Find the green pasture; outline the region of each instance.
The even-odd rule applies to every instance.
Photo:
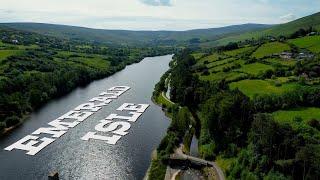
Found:
[[[210,68],[226,64],[229,64],[235,60],[234,58],[229,58],[225,59],[217,61],[212,62],[208,64],[207,65],[208,68]]]
[[[199,76],[200,80],[207,81],[219,81],[224,79],[228,81],[231,81],[235,79],[240,77],[247,76],[247,75],[243,73],[230,71],[231,72],[224,72],[210,73],[210,75],[206,76],[202,76],[201,74],[200,78]]]
[[[102,59],[98,57],[91,58],[83,57],[77,57],[73,58],[70,58],[71,61],[79,63],[82,63],[88,66],[99,69],[108,69],[110,65],[109,61]]]
[[[260,72],[264,72],[268,70],[272,70],[273,68],[272,66],[260,63],[255,63],[251,64],[241,65],[243,66],[235,71],[237,71],[245,73],[254,75],[258,75]]]
[[[320,108],[312,107],[303,107],[299,108],[296,108],[288,110],[280,110],[273,113],[272,114],[275,120],[279,122],[287,122],[289,123],[293,121],[296,117],[301,117],[304,122],[306,122],[312,119],[316,119],[320,120]]]
[[[22,54],[23,52],[23,50],[0,50],[0,62],[10,56]]]
[[[205,53],[193,53],[192,56],[197,60],[201,59],[201,57],[205,55]]]
[[[304,37],[291,40],[289,40],[289,43],[291,43],[300,48],[308,49],[309,50],[314,53],[320,53],[320,36],[308,36]]]
[[[293,66],[297,63],[296,62],[295,60],[286,60],[279,58],[269,58],[271,59],[266,59],[265,61],[274,65],[279,64],[285,66]]]
[[[257,49],[252,55],[252,57],[258,58],[262,58],[266,56],[271,56],[269,55],[280,53],[285,51],[289,51],[290,50],[290,46],[284,43],[276,42],[270,42],[272,43],[268,43],[264,44]]]
[[[243,55],[244,54],[249,53],[254,50],[255,47],[253,46],[254,47],[250,46],[247,46],[249,47],[245,47],[234,50],[229,51],[225,51],[224,54],[231,56]]]
[[[237,88],[246,95],[251,98],[252,98],[256,95],[276,94],[281,94],[292,90],[298,87],[299,85],[296,83],[285,83],[280,86],[276,86],[274,80],[241,80],[243,81],[234,82],[229,84],[229,86],[231,89],[235,89]]]
[[[214,62],[219,60],[224,59],[224,56],[217,53],[213,53],[215,54],[212,54],[208,56],[202,58],[198,60],[197,64],[202,64],[206,61],[210,62],[208,63]]]

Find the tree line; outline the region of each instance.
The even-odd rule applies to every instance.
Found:
[[[141,48],[122,46],[124,47],[110,47],[106,48],[105,45],[94,44],[90,44],[91,48],[84,50],[73,48],[88,45],[88,43],[82,43],[75,41],[54,38],[31,33],[8,29],[0,29],[0,36],[3,42],[12,43],[10,39],[18,39],[20,45],[35,45],[38,47],[24,50],[24,52],[18,55],[14,55],[0,61],[0,133],[6,128],[11,127],[20,123],[25,116],[36,109],[40,108],[45,103],[54,98],[64,95],[79,86],[84,86],[90,82],[110,75],[124,68],[126,65],[138,62],[145,57],[169,54],[173,52],[173,48],[163,47],[155,47]],[[106,58],[102,60],[110,62],[110,66],[92,67],[80,62],[71,61],[70,58],[74,59],[81,58],[78,54],[86,54],[88,57],[97,54]],[[69,55],[58,55],[62,51],[71,53]],[[6,43],[3,48],[9,47]],[[13,44],[12,47],[18,46]],[[67,49],[73,49],[72,51]]]
[[[195,115],[199,116],[200,122],[200,126],[199,151],[202,157],[210,160],[214,160],[218,154],[228,158],[236,158],[235,162],[227,173],[228,179],[316,179],[320,177],[319,156],[320,153],[319,128],[320,121],[315,119],[306,124],[300,123],[298,129],[294,128],[289,124],[278,123],[266,112],[272,112],[276,110],[304,106],[320,107],[319,101],[320,88],[316,86],[305,87],[280,95],[255,96],[252,100],[237,89],[230,90],[227,83],[223,80],[219,82],[208,82],[200,81],[198,77],[192,73],[192,68],[195,63],[195,60],[188,49],[175,56],[174,66],[170,69],[171,77],[171,100],[180,105],[188,108]],[[187,128],[182,131],[169,131],[167,136],[160,145],[158,150],[166,152],[165,154],[172,152],[173,146],[181,142],[181,132],[186,133]],[[175,125],[175,129],[170,126],[169,130],[178,129],[183,126]],[[189,119],[185,118],[185,125],[190,123]],[[298,118],[296,122],[302,122]]]

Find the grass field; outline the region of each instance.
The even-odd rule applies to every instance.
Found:
[[[306,36],[306,37],[290,40],[289,39],[289,43],[291,43],[300,48],[304,48],[309,50],[314,53],[320,53],[320,36]]]
[[[266,59],[265,61],[274,65],[279,64],[285,66],[293,66],[297,63],[296,62],[295,60],[285,60],[278,58],[269,58],[271,59]]]
[[[250,47],[245,47],[238,49],[224,52],[224,54],[231,56],[233,56],[242,55],[247,53],[253,51],[255,47],[249,46]]]
[[[4,44],[1,40],[0,43],[0,50],[19,50],[34,49],[39,47],[36,45],[25,46],[23,45],[17,45],[5,43]]]
[[[59,57],[63,57],[62,58],[66,57],[75,56],[76,55],[82,57],[82,56],[86,56],[87,54],[82,53],[78,53],[69,51],[58,51],[58,54],[55,56]]]
[[[252,55],[252,57],[258,58],[262,58],[266,56],[269,56],[276,53],[281,53],[281,52],[290,50],[290,49],[289,45],[283,43],[277,42],[271,42],[273,43],[268,43],[264,44],[255,51]]]
[[[193,53],[192,55],[196,60],[201,59],[201,57],[205,55],[205,53]]]
[[[256,94],[258,95],[271,94],[281,94],[294,89],[298,87],[299,85],[295,83],[285,83],[278,87],[276,86],[275,85],[273,80],[242,80],[242,81],[230,83],[229,87],[232,89],[238,88],[241,91],[246,95],[251,98],[253,98]]]
[[[19,55],[27,51],[25,50],[28,49],[34,49],[39,47],[36,45],[25,46],[23,45],[16,45],[4,43],[1,40],[0,43],[0,62],[8,57],[15,55]]]
[[[218,66],[225,64],[228,64],[234,61],[236,59],[232,58],[228,58],[226,59],[225,59],[217,61],[212,62],[207,65],[208,68],[210,68]]]
[[[163,95],[163,93],[161,93],[157,98],[157,103],[166,105],[168,107],[172,105],[174,104],[172,103],[166,99]]]
[[[240,68],[235,71],[237,71],[245,73],[254,75],[258,75],[260,72],[264,72],[268,70],[272,70],[273,68],[272,66],[260,63],[252,63],[254,64],[250,64],[244,65]]]
[[[232,71],[230,72],[225,72],[211,73],[210,75],[206,76],[199,76],[200,80],[209,81],[219,81],[223,79],[227,79],[225,80],[230,81],[239,77],[240,76],[246,76],[246,74],[238,72],[234,72]]]
[[[225,56],[215,53],[214,54],[207,56],[198,60],[197,64],[202,64],[206,61],[210,62],[209,63],[219,60]]]
[[[17,55],[18,55],[24,52],[22,51],[24,50],[0,50],[0,62],[6,58],[10,56]]]
[[[226,78],[227,83],[228,82],[233,81],[235,81],[236,79],[243,78],[241,79],[248,78],[248,75],[243,73],[234,72],[230,72]]]
[[[289,110],[283,110],[277,111],[273,113],[272,114],[276,121],[281,122],[288,122],[288,123],[292,122],[295,117],[300,117],[302,118],[304,122],[306,122],[312,119],[320,119],[320,108],[310,107],[303,107],[301,108],[297,108]]]
[[[164,93],[160,93],[159,96],[155,97],[155,100],[157,104],[163,107],[165,106],[167,108],[171,107],[175,104],[169,101],[164,97]],[[168,117],[172,118],[173,116],[172,112],[170,112],[166,110],[165,113]]]
[[[106,60],[105,61],[106,56],[93,54],[88,55],[83,53],[78,53],[66,51],[59,51],[57,55],[56,54],[56,58],[60,58],[69,60],[71,62],[83,64],[91,67],[99,69],[104,70],[108,69],[110,66],[110,62]]]
[[[223,70],[224,67],[229,67],[236,64],[237,63],[241,65],[244,65],[245,61],[243,60],[237,60],[230,62],[231,63],[223,64],[219,65],[212,68],[210,68],[210,72],[224,71]]]
[[[99,69],[108,69],[110,65],[109,61],[103,59],[98,57],[91,58],[81,57],[78,57],[74,58],[70,58],[71,61],[75,62],[82,63],[88,66]]]

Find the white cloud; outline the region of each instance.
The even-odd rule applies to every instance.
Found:
[[[155,6],[171,6],[172,4],[171,0],[139,0],[142,2],[148,5]]]
[[[290,13],[285,15],[284,15],[280,17],[281,21],[286,22],[288,22],[296,19],[296,16],[294,14]]]

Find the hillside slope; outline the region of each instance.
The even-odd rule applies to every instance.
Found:
[[[252,32],[248,32],[240,35],[235,35],[226,37],[213,42],[212,44],[219,45],[223,45],[229,42],[240,41],[247,40],[245,39],[257,38],[262,37],[267,35],[276,36],[284,35],[285,36],[289,35],[293,33],[301,28],[308,29],[306,28],[312,27],[317,28],[315,29],[320,30],[320,12],[318,12],[318,13],[298,19],[294,21],[283,24],[278,25],[262,30],[260,30]]]
[[[198,38],[202,40],[214,40],[218,39],[227,35],[244,33],[249,31],[265,29],[271,26],[270,25],[256,24],[247,24],[230,26],[218,28],[205,29],[201,29],[185,31],[139,31],[117,30],[110,30],[94,29],[81,27],[61,25],[48,24],[36,23],[2,23],[0,26],[4,26],[15,29],[20,30],[28,31],[60,38],[79,40],[103,43],[128,44],[155,43],[160,44],[158,43],[170,44],[180,42],[185,42],[195,38]]]

